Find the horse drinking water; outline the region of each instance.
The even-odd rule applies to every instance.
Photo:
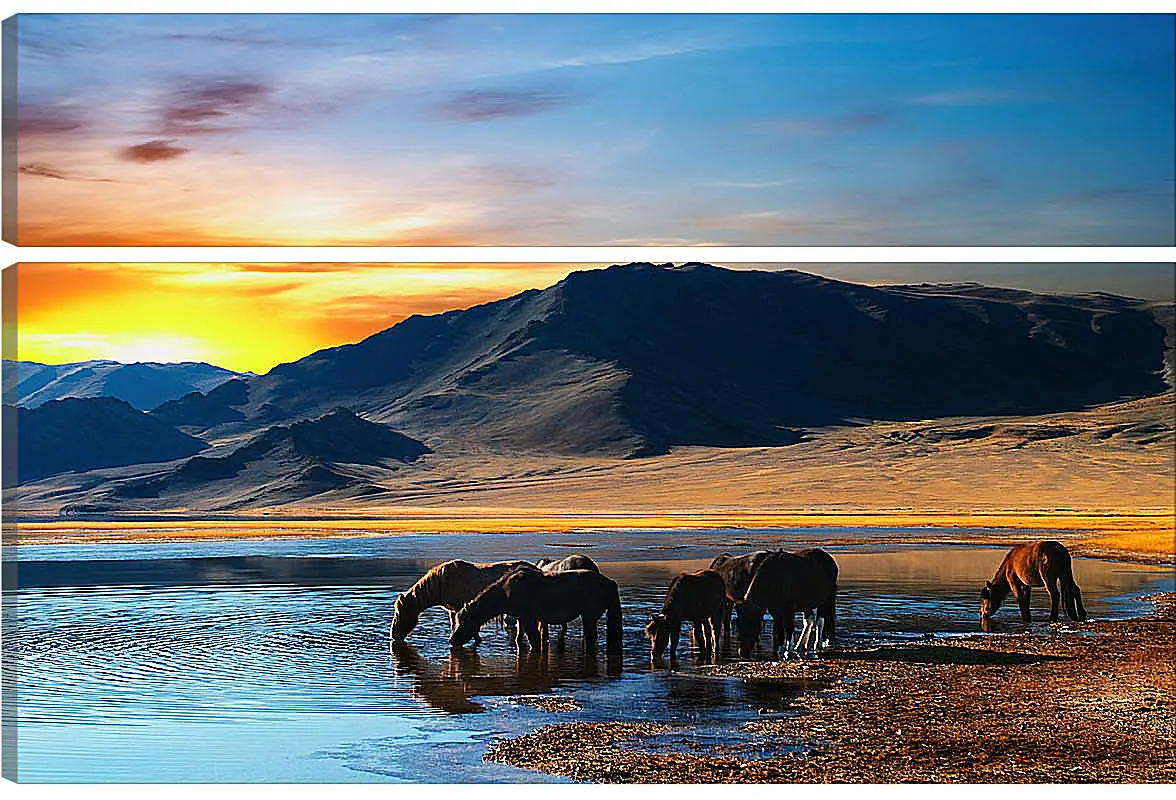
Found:
[[[612,655],[621,653],[623,631],[619,591],[616,583],[598,572],[579,570],[550,574],[532,568],[515,570],[488,586],[458,612],[450,645],[459,646],[469,641],[488,619],[508,613],[519,621],[519,630],[515,643],[520,651],[524,649],[523,633],[534,650],[546,649],[546,641],[540,636],[539,623],[564,624],[580,616],[583,625],[585,648],[590,652],[595,651],[598,619],[607,613],[607,652]]]
[[[998,610],[1010,592],[1019,603],[1022,619],[1026,623],[1031,622],[1030,605],[1031,587],[1044,586],[1051,600],[1050,622],[1059,620],[1059,598],[1064,605],[1067,616],[1070,620],[1084,621],[1086,617],[1080,590],[1073,577],[1071,557],[1066,547],[1057,541],[1044,541],[1028,544],[1015,545],[1006,555],[991,581],[987,581],[981,592],[981,621],[986,622]]]
[[[753,574],[744,599],[745,608],[754,612],[741,614],[737,620],[740,637],[740,651],[743,656],[750,654],[762,628],[762,609],[768,609],[776,623],[773,628],[773,657],[782,645],[787,645],[786,655],[794,649],[795,615],[797,611],[806,612],[801,636],[797,646],[802,650],[827,646],[835,631],[835,608],[838,568],[833,558],[826,552],[818,548],[798,552],[774,551],[755,561]]]
[[[722,576],[726,589],[726,599],[722,622],[721,634],[727,638],[730,633],[730,618],[732,609],[742,604],[752,577],[754,566],[758,560],[767,555],[768,551],[761,550],[739,556],[734,556],[724,553],[714,558],[707,568],[717,572]]]
[[[510,561],[491,563],[473,563],[461,560],[451,560],[434,567],[411,587],[400,595],[395,602],[390,634],[393,641],[403,641],[416,626],[422,611],[437,605],[445,606],[449,613],[451,628],[456,627],[455,613],[486,587],[506,574],[518,568],[534,568],[528,561]]]
[[[713,656],[717,662],[718,649],[717,632],[727,607],[726,585],[721,574],[714,570],[706,569],[693,572],[680,574],[673,579],[668,589],[661,613],[653,615],[644,632],[651,641],[651,660],[656,662],[665,651],[668,641],[671,661],[676,660],[676,650],[682,622],[688,620],[692,622],[695,642],[704,661]]]

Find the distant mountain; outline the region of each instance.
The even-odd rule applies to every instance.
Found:
[[[267,425],[315,416],[342,405],[424,440],[440,435],[449,446],[528,452],[636,456],[662,453],[677,445],[737,446],[789,444],[807,428],[864,419],[910,420],[945,416],[1044,413],[1162,392],[1166,333],[1158,311],[1140,301],[1107,295],[1054,296],[968,285],[867,287],[793,271],[729,270],[697,263],[679,267],[634,264],[574,273],[550,288],[444,314],[412,317],[357,344],[322,350],[247,381],[247,402],[225,405],[241,417],[201,426],[201,415],[170,414],[165,418],[215,437],[257,432]]]
[[[241,420],[245,419],[245,415],[234,407],[248,403],[248,385],[245,380],[233,379],[221,384],[207,393],[195,391],[186,394],[180,398],[163,403],[150,412],[153,417],[168,424],[185,427],[206,428],[221,423]]]
[[[171,460],[190,456],[208,446],[205,442],[182,433],[115,398],[72,398],[48,402],[37,408],[3,407],[5,430],[17,436],[17,482],[23,483],[59,473]],[[5,473],[5,481],[12,484],[12,476]]]
[[[124,363],[102,360],[55,365],[48,365],[35,362],[4,360],[3,365],[3,390],[5,400],[26,407],[37,407],[50,401],[71,397],[116,397],[141,410],[153,409],[163,403],[194,391],[208,391],[228,380],[239,377],[239,373],[204,363]]]
[[[164,495],[183,493],[185,506],[228,508],[243,504],[286,502],[348,487],[362,492],[369,487],[364,478],[364,467],[373,467],[372,474],[385,475],[431,451],[427,446],[384,425],[365,420],[340,407],[319,418],[271,428],[224,453],[195,456],[168,471],[122,481],[112,490],[115,497],[127,499],[157,498]]]

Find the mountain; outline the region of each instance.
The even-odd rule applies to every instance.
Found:
[[[150,414],[164,423],[181,427],[207,428],[217,424],[245,419],[245,415],[234,407],[248,403],[248,384],[242,379],[232,379],[207,392],[195,391],[186,394],[179,398],[165,402],[152,410]]]
[[[37,408],[3,407],[4,425],[10,436],[15,431],[17,443],[17,482],[23,483],[59,473],[171,460],[190,456],[208,446],[205,442],[182,433],[133,408],[125,401],[108,397],[93,398],[73,398],[51,401]],[[4,480],[12,482],[7,473]]]
[[[316,419],[301,421],[289,426],[273,426],[239,446],[222,448],[223,453],[195,456],[163,472],[119,482],[110,493],[116,498],[133,500],[183,494],[183,505],[224,508],[247,504],[277,503],[309,497],[320,493],[347,488],[361,492],[372,488],[365,475],[385,475],[431,451],[427,446],[386,426],[363,419],[346,409],[338,408]]]
[[[99,360],[56,365],[48,365],[35,362],[4,360],[3,365],[3,391],[5,400],[26,407],[38,407],[50,401],[71,397],[90,397],[107,396],[122,399],[137,409],[145,411],[194,391],[208,391],[230,379],[238,377],[239,373],[204,363],[152,363],[146,362],[127,364],[113,361]]]
[[[413,317],[356,344],[322,350],[247,381],[247,401],[230,407],[244,417],[196,427],[206,436],[236,436],[346,406],[425,441],[437,435],[470,450],[632,456],[659,454],[679,445],[736,446],[789,444],[800,440],[805,429],[857,420],[909,420],[951,416],[1046,413],[1164,392],[1165,331],[1159,311],[1138,300],[1101,294],[1061,296],[966,285],[868,287],[792,271],[729,270],[706,265],[628,265],[573,273],[553,286],[463,310]]]

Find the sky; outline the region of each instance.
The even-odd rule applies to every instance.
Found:
[[[1175,243],[1174,16],[1084,15],[20,15],[16,19],[18,50],[17,242],[22,245],[872,245],[1065,245],[1170,246]]]
[[[414,313],[432,314],[502,298],[523,290],[550,286],[573,270],[607,265],[579,263],[503,264],[376,264],[346,263],[228,264],[24,263],[8,269],[17,271],[16,314],[6,313],[6,357],[54,364],[96,359],[123,361],[203,361],[239,371],[265,372],[279,363],[295,360],[321,348],[354,342],[387,328]],[[738,268],[796,268],[842,280],[873,284],[970,281],[1042,292],[1104,291],[1155,300],[1176,301],[1176,264],[961,264],[799,264],[742,265]]]

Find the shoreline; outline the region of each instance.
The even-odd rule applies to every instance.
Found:
[[[1173,782],[1176,778],[1176,741],[1170,724],[1176,698],[1176,675],[1171,668],[1176,594],[1151,595],[1152,614],[1141,618],[1056,624],[1049,637],[1029,632],[930,638],[924,641],[833,650],[818,660],[734,662],[701,668],[707,673],[761,684],[784,683],[809,687],[796,699],[797,711],[750,722],[745,728],[795,751],[764,758],[741,758],[718,747],[709,752],[652,752],[640,749],[641,737],[692,730],[656,724],[598,723],[555,723],[493,744],[484,758],[592,783],[896,783],[900,782],[977,783]]]
[[[870,535],[825,538],[826,544],[1012,544],[1025,539],[1028,532],[1047,532],[1063,541],[1075,555],[1176,566],[1176,520],[1170,511],[1059,512],[1055,511],[957,512],[869,511],[847,512],[801,511],[577,511],[558,513],[527,509],[467,509],[459,515],[428,508],[402,509],[395,515],[356,514],[244,516],[149,515],[148,519],[125,513],[121,519],[85,520],[4,520],[4,546],[73,545],[165,542],[189,542],[298,537],[389,536],[441,534],[508,533],[671,532],[675,530],[778,531],[818,528],[863,529]],[[902,529],[900,534],[887,535],[886,529]]]

